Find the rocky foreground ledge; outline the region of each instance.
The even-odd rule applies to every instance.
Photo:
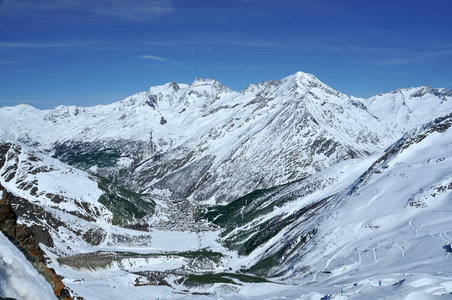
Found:
[[[2,191],[2,196],[0,200],[0,229],[3,233],[24,255],[27,259],[34,267],[50,284],[57,298],[63,300],[69,300],[73,299],[62,281],[53,269],[47,267],[43,251],[39,246],[39,240],[35,238],[35,231],[40,229],[39,228],[27,227],[26,225],[18,223],[18,218],[11,205],[11,198],[16,196],[14,196],[8,192],[0,185],[0,191]],[[46,234],[39,234],[43,236]]]

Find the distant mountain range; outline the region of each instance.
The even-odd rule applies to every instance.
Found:
[[[452,293],[452,274],[447,270],[452,234],[450,225],[452,206],[452,91],[428,86],[398,90],[364,99],[349,96],[334,90],[310,74],[299,72],[280,80],[261,82],[236,93],[213,79],[197,79],[190,85],[173,82],[138,93],[116,103],[91,107],[61,106],[51,110],[39,110],[27,105],[0,108],[0,182],[9,203],[22,223],[32,228],[49,260],[48,265],[56,270],[71,293],[89,299],[97,299],[99,290],[113,296],[138,298],[150,292],[157,296],[175,298],[179,293],[201,297],[214,294],[226,297],[294,296],[321,297],[379,298],[384,293],[390,297]],[[252,288],[261,285],[262,295]]]

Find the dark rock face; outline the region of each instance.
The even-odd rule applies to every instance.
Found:
[[[22,224],[18,224],[18,217],[11,205],[10,198],[14,196],[9,193],[0,185],[0,191],[3,191],[3,196],[0,202],[0,229],[3,233],[25,256],[45,279],[49,282],[53,289],[56,296],[60,299],[72,299],[69,292],[54,270],[47,267],[45,260],[44,253],[39,246],[40,242],[49,246],[53,245],[52,239],[48,232],[39,226],[28,227]]]
[[[182,168],[178,171],[170,175],[161,180],[156,186],[162,189],[169,189],[175,197],[180,198],[185,198],[190,196],[197,187],[198,182],[208,170],[211,167],[214,157],[209,156],[205,156],[194,163]]]

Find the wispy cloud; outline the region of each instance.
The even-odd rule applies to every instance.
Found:
[[[19,49],[27,49],[31,50],[38,49],[71,49],[84,50],[107,51],[129,51],[139,49],[143,49],[142,45],[137,46],[132,44],[128,45],[121,44],[119,45],[113,41],[89,40],[82,40],[73,39],[69,40],[45,40],[39,41],[35,40],[31,41],[0,41],[0,49],[12,49],[10,50]]]
[[[392,58],[380,60],[379,64],[383,66],[400,65],[413,64],[418,62],[421,60],[420,57],[403,57],[399,58]]]
[[[339,1],[333,0],[324,0],[320,1],[306,0],[298,0],[285,4],[296,10],[301,14],[311,14],[333,16],[344,16],[349,14],[345,9],[343,4]],[[266,1],[258,0],[242,0],[240,3],[242,6],[253,5],[253,8],[259,8]],[[266,2],[271,2],[270,0]]]
[[[383,59],[380,62],[381,65],[400,65],[413,64],[425,61],[431,59],[441,57],[452,56],[452,45],[440,44],[431,44],[424,47],[412,48],[400,48],[388,55]]]
[[[287,44],[279,41],[253,39],[233,38],[226,38],[222,39],[206,37],[194,37],[193,36],[184,38],[174,39],[158,40],[145,42],[144,45],[150,46],[165,47],[190,46],[211,46],[215,45],[224,46],[226,45],[243,47],[262,48],[278,48],[283,47]]]
[[[164,62],[168,62],[168,60],[162,57],[150,55],[140,55],[137,57],[144,59],[157,61]]]
[[[236,39],[237,40],[231,39],[229,40],[218,40],[214,41],[214,44],[218,44],[238,46],[243,47],[264,48],[279,48],[284,45],[283,44],[279,42],[275,41],[252,39],[248,40]]]
[[[20,41],[18,42],[0,42],[0,48],[68,48],[79,47],[94,46],[98,46],[99,44],[98,42],[76,41],[58,41],[34,42],[28,42]]]
[[[34,0],[5,0],[0,2],[1,5],[0,14],[6,14],[15,17],[24,17],[28,15],[41,15],[53,11],[75,11],[81,13],[91,13],[111,16],[126,19],[133,21],[149,21],[168,14],[174,10],[170,0],[104,0],[100,1],[88,0],[51,0],[41,1],[38,3]]]
[[[225,37],[221,38],[211,37],[189,36],[184,36],[176,39],[164,39],[144,42],[143,44],[147,46],[160,47],[175,47],[184,46],[192,48],[200,46],[206,47],[217,46],[232,46],[252,48],[282,49],[285,51],[295,51],[299,53],[315,53],[338,54],[355,54],[379,57],[398,58],[410,58],[412,62],[414,57],[428,57],[452,55],[452,45],[447,43],[440,43],[424,45],[417,45],[401,46],[388,44],[384,45],[360,44],[330,38],[306,36],[301,36],[271,37],[247,39],[239,37]]]

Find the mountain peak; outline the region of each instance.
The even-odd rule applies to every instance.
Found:
[[[172,81],[166,84],[174,90],[174,91],[178,91],[180,88],[180,86],[174,81]]]
[[[245,89],[241,92],[256,92],[256,90],[276,88],[279,86],[285,86],[290,88],[297,87],[307,88],[316,87],[320,85],[325,85],[321,81],[312,74],[303,72],[299,70],[298,72],[283,78],[279,80],[269,80],[257,83],[258,84],[251,84]]]
[[[219,93],[226,92],[230,92],[231,90],[218,81],[214,79],[210,78],[206,79],[202,78],[196,78],[192,84],[188,87],[187,94],[189,96],[193,96],[195,95],[197,99],[208,97],[205,99],[212,97],[216,97]],[[193,101],[191,100],[185,103],[192,103]]]
[[[203,86],[207,85],[219,87],[223,87],[224,85],[215,79],[211,78],[198,78],[200,77],[196,78],[190,86],[192,87]]]
[[[291,76],[295,76],[295,77],[300,79],[307,78],[313,80],[315,80],[320,81],[317,78],[317,77],[310,73],[306,73],[301,71],[298,71]]]
[[[426,95],[426,94],[430,94],[439,97],[451,97],[452,95],[452,90],[442,89],[435,88],[427,84],[427,85],[417,88],[415,88],[415,91],[409,96],[414,97],[422,97]]]
[[[429,94],[438,97],[443,98],[448,97],[452,97],[452,90],[447,89],[443,88],[436,88],[428,84],[426,85],[408,88],[399,88],[389,92],[380,93],[369,98],[374,98],[392,94],[392,95],[401,93],[408,97],[415,98],[422,97]]]
[[[295,73],[282,79],[283,82],[292,82],[296,84],[297,86],[302,87],[316,87],[322,84],[323,84],[319,79],[312,74],[306,73],[299,71]]]

